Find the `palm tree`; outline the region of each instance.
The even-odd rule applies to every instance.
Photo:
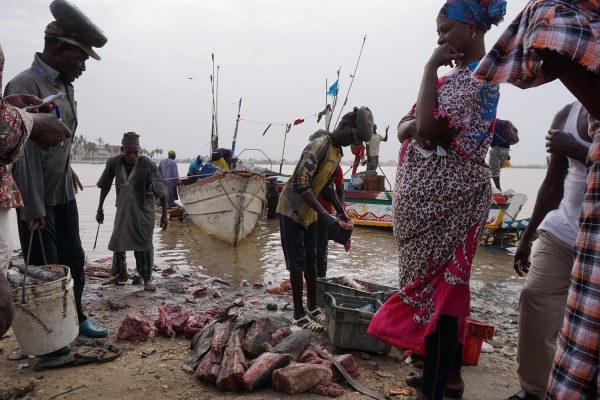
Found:
[[[104,142],[103,138],[102,137],[98,137],[97,139],[96,137],[96,142],[98,143],[98,147],[101,147]]]
[[[79,159],[83,158],[84,154],[82,153],[86,150],[84,150],[84,144],[86,143],[86,139],[81,135],[77,136],[76,134],[73,141],[72,152],[74,159]]]
[[[107,157],[110,157],[112,154],[112,146],[110,144],[106,143],[104,146],[104,148],[107,153]]]
[[[92,159],[94,159],[94,155],[98,152],[98,146],[93,142],[87,142],[85,145],[85,150],[87,153],[92,155]]]

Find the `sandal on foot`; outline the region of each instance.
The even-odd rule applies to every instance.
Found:
[[[305,307],[305,311],[308,317],[319,324],[324,325],[325,323],[326,318],[323,312],[318,307],[311,311],[309,311],[307,307]]]
[[[463,398],[464,390],[453,388],[446,387],[444,390],[444,394],[446,398],[459,400]]]
[[[406,384],[410,387],[416,388],[420,389],[422,386],[423,376],[415,372],[410,372],[406,379]],[[444,391],[444,396],[451,399],[462,399],[465,390],[445,387]]]
[[[117,275],[107,281],[103,282],[102,285],[115,285],[117,284],[122,285],[126,284],[129,279],[129,277],[128,275],[124,276],[121,275]]]
[[[42,358],[34,368],[35,372],[39,372],[51,369],[71,367],[80,365],[84,365],[92,363],[102,363],[114,360],[122,355],[122,350],[115,346],[106,344],[104,345],[98,345],[97,343],[90,341],[90,346],[83,350],[75,353],[60,357],[48,358]]]
[[[520,390],[520,391],[509,397],[508,400],[539,400],[537,396],[533,394],[529,393],[524,390]]]
[[[405,377],[406,384],[410,387],[416,388],[420,389],[422,385],[422,375],[421,375],[416,372],[410,372],[406,378]]]
[[[151,292],[156,292],[156,288],[153,284],[149,282],[145,282],[144,285],[144,291]]]
[[[293,324],[303,329],[307,329],[314,332],[323,332],[324,330],[324,326],[312,320],[307,316],[306,315],[298,320],[294,319],[292,320]]]

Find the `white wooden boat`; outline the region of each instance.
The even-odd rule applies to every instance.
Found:
[[[236,246],[238,242],[250,234],[253,230],[259,217],[262,213],[266,202],[266,187],[263,175],[241,171],[225,171],[200,180],[192,184],[179,187],[179,196],[189,217],[195,225],[210,235]]]

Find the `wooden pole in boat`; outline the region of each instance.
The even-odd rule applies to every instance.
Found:
[[[279,173],[280,175],[282,172],[282,167],[284,160],[284,155],[286,142],[288,130],[289,130],[287,124],[285,132],[281,158]]]
[[[381,171],[386,180],[390,186],[390,190],[394,190],[393,189],[391,182],[388,179],[385,173],[379,164],[378,167]]]
[[[326,77],[325,95],[325,125],[327,128],[327,116],[326,111],[327,113],[328,97],[327,99],[328,93],[328,81]]]
[[[218,101],[219,81],[219,77],[220,67],[218,64],[217,67],[216,79],[215,98],[215,149],[219,147],[218,140]]]
[[[354,72],[351,76],[351,80],[346,96],[345,100],[341,108],[336,121],[336,127],[341,115],[343,110],[348,100],[348,97],[354,80],[356,75],[357,70],[361,57],[365,43],[367,35],[365,35],[363,39],[363,41],[359,54],[355,68]]]
[[[240,98],[238,107],[238,111],[235,128],[233,137],[232,146],[232,150],[231,148],[232,154],[235,154],[235,150],[237,137],[238,130],[240,118],[241,106],[242,102],[242,98]]]
[[[212,110],[211,133],[211,140],[210,144],[211,148],[211,153],[215,151],[217,147],[215,147],[215,97],[214,68],[214,53],[211,54],[212,62],[212,74],[210,75],[212,95]]]
[[[337,74],[337,80],[338,84],[335,95],[333,97],[332,105],[331,110],[329,115],[328,116],[326,112],[326,130],[330,131],[331,119],[332,121],[334,111],[337,104],[338,95],[339,91],[339,80],[341,68],[341,65],[338,69]],[[326,88],[326,93],[328,93],[328,88]]]

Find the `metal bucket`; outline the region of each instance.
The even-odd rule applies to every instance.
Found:
[[[58,280],[42,284],[28,286],[12,290],[12,301],[14,309],[14,318],[12,327],[22,352],[28,355],[40,355],[52,352],[61,348],[72,342],[78,336],[79,328],[73,288],[73,281],[68,267],[61,265],[55,264],[41,267],[50,271],[61,273],[65,276]]]

